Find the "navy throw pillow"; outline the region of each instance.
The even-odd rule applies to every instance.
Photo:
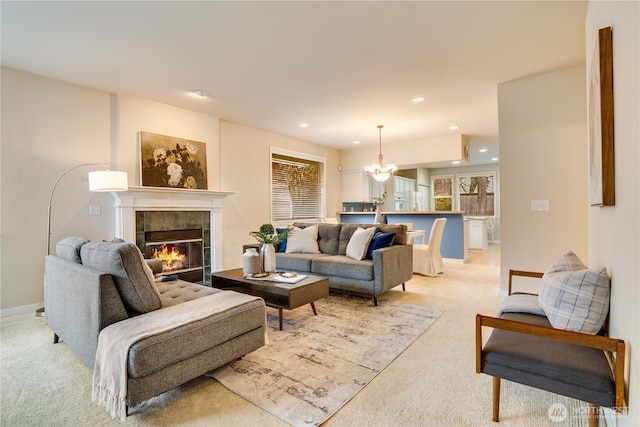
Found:
[[[373,257],[373,251],[377,249],[392,246],[396,235],[396,233],[392,232],[391,233],[377,232],[374,236],[369,245],[366,258],[371,260]]]
[[[278,245],[276,249],[276,252],[284,252],[286,251],[287,239],[283,239]],[[276,228],[277,235],[278,234],[279,234],[285,230],[284,228]]]

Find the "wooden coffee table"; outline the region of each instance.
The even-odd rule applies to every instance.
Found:
[[[219,289],[230,290],[263,298],[266,305],[279,310],[279,329],[283,330],[283,309],[291,310],[302,306],[310,303],[314,315],[318,315],[314,303],[314,301],[329,296],[329,280],[325,277],[305,274],[308,277],[297,283],[291,284],[272,281],[250,279],[244,278],[242,268],[229,270],[212,273],[212,286]]]

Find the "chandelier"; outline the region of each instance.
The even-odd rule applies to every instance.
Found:
[[[397,169],[397,165],[391,164],[383,165],[383,157],[381,147],[381,132],[384,125],[378,125],[377,127],[379,130],[379,148],[378,163],[369,166],[365,166],[364,169],[369,176],[373,177],[376,181],[383,182],[390,178]]]

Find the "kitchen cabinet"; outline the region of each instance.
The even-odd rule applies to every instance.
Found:
[[[352,202],[361,202],[370,203],[372,197],[381,197],[385,190],[385,184],[377,181],[367,175],[367,173],[362,170],[352,170],[348,171],[342,171],[343,196],[342,200],[347,203]]]
[[[487,217],[468,217],[469,225],[469,249],[475,251],[480,251],[484,252],[488,251],[487,226]]]

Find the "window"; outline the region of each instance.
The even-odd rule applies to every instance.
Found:
[[[456,176],[458,184],[459,209],[463,212],[465,216],[495,216],[495,172],[487,173],[460,174]]]
[[[446,176],[433,176],[431,180],[431,188],[433,189],[434,209],[437,211],[453,211],[453,176],[448,175]]]
[[[272,222],[284,221],[322,219],[325,215],[325,158],[274,148],[271,153],[271,182]]]

